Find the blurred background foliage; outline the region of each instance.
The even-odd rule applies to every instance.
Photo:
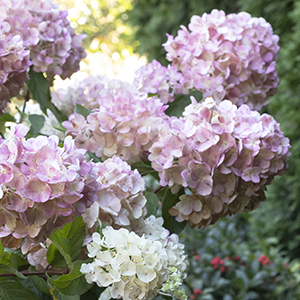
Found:
[[[137,52],[141,55],[146,55],[149,62],[155,59],[166,65],[165,52],[162,44],[167,40],[166,33],[176,35],[181,25],[187,26],[192,15],[201,15],[205,12],[210,13],[213,8],[224,10],[227,14],[242,11],[246,11],[255,17],[263,17],[273,26],[274,32],[280,36],[280,50],[277,68],[281,81],[277,94],[270,99],[270,105],[263,110],[272,115],[280,124],[286,136],[290,138],[292,147],[289,162],[290,166],[285,176],[274,180],[273,184],[268,188],[267,199],[258,210],[244,217],[244,224],[247,224],[247,236],[256,236],[260,239],[278,237],[278,245],[280,249],[286,250],[291,259],[300,257],[300,135],[300,71],[300,0],[255,0],[249,1],[239,0],[235,1],[229,0],[103,0],[60,0],[61,7],[68,9],[71,23],[77,33],[86,33],[85,48],[92,54],[102,53],[107,59],[104,64],[110,60],[119,61]]]
[[[131,45],[131,36],[133,32],[132,27],[125,22],[128,18],[126,11],[130,11],[132,8],[132,0],[87,0],[83,1],[79,0],[60,0],[59,2],[62,9],[67,9],[71,26],[75,29],[77,34],[85,33],[87,36],[82,44],[88,52],[96,52],[100,51],[111,56],[115,53],[125,56],[127,51],[132,54],[137,42]]]

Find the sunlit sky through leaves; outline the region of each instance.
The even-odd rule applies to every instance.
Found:
[[[57,0],[61,9],[68,10],[68,18],[72,26],[77,34],[88,34],[84,42],[84,46],[87,52],[87,58],[80,63],[80,71],[72,76],[72,80],[76,79],[80,80],[90,75],[95,75],[99,74],[129,82],[132,82],[134,73],[139,67],[146,64],[147,60],[145,56],[140,56],[133,52],[137,42],[131,43],[130,36],[134,30],[124,22],[128,17],[126,11],[132,9],[132,0]],[[70,84],[70,79],[63,81],[57,77],[55,84],[55,88],[62,87]]]

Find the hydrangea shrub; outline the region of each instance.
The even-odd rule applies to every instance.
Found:
[[[48,116],[21,114],[20,124],[12,124],[10,130],[5,130],[0,140],[0,238],[0,276],[6,277],[0,283],[0,297],[11,300],[17,294],[32,300],[42,297],[57,299],[151,299],[159,295],[186,300],[187,296],[181,286],[187,275],[188,262],[184,247],[177,234],[186,226],[204,228],[225,216],[255,209],[265,200],[264,191],[276,175],[283,175],[287,167],[290,144],[273,117],[253,110],[262,107],[276,90],[278,78],[275,68],[278,49],[278,38],[264,19],[253,18],[247,13],[226,15],[221,11],[213,10],[209,15],[193,16],[187,30],[183,25],[175,38],[169,35],[164,46],[170,63],[166,68],[155,60],[138,70],[132,84],[109,79],[101,75],[89,77],[67,88],[54,91],[49,89],[55,74],[65,79],[78,70],[80,60],[86,56],[81,44],[83,37],[76,35],[66,19],[68,14],[50,0],[39,0],[1,1],[0,25],[0,91],[1,109],[5,108],[10,98],[20,94],[25,95],[25,104],[30,97],[39,103],[44,114],[49,107],[57,119],[56,128],[64,132],[64,136],[38,134]],[[211,260],[212,267],[224,273],[227,269],[223,258],[216,257]],[[269,265],[268,257],[260,257],[258,261],[263,265]],[[13,117],[4,114],[1,121],[15,121]],[[25,119],[31,124],[30,128],[22,123]],[[19,278],[12,283],[10,277],[14,275]],[[193,296],[200,295],[201,291],[196,289]]]

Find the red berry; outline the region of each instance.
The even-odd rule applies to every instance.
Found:
[[[200,259],[200,255],[198,254],[194,256],[194,260],[197,261],[201,260]]]

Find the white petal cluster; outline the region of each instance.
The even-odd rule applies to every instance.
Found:
[[[179,243],[179,239],[177,234],[169,235],[169,231],[162,226],[164,221],[162,217],[156,218],[153,215],[144,220],[140,219],[139,227],[136,231],[140,236],[144,236],[147,238],[161,242],[163,246],[166,250],[168,257],[168,263],[169,267],[175,267],[178,271],[181,278],[185,278],[186,276],[185,272],[188,265],[187,256],[184,251],[184,244]]]
[[[96,232],[92,236],[92,242],[87,245],[88,252],[88,256],[93,259],[92,263],[86,264],[82,264],[80,271],[84,274],[88,283],[95,282],[99,287],[108,287],[101,295],[99,299],[104,300],[113,298],[126,300],[139,299],[151,299],[157,295],[162,289],[164,284],[172,279],[170,270],[176,270],[176,274],[182,274],[181,270],[177,269],[174,263],[173,257],[170,253],[174,254],[178,252],[172,250],[176,248],[173,242],[168,242],[162,243],[159,239],[155,240],[142,236],[123,228],[116,230],[109,226],[102,230],[102,235]]]

